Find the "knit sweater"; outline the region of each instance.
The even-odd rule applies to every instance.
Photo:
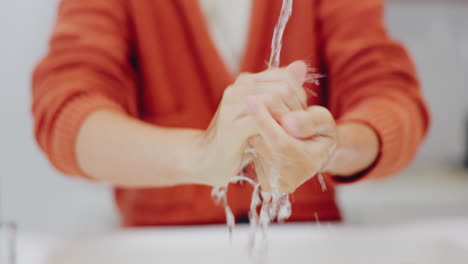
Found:
[[[52,164],[65,174],[87,177],[78,166],[75,150],[76,138],[81,125],[89,114],[102,108],[118,111],[158,126],[206,129],[216,110],[224,90],[235,78],[226,67],[211,38],[198,1],[188,0],[108,0],[104,1],[84,0],[61,0],[48,52],[35,69],[32,82],[32,110],[35,122],[35,138]],[[415,154],[429,126],[429,115],[423,99],[413,63],[402,45],[390,38],[383,23],[383,0],[295,0],[291,19],[285,31],[281,62],[283,66],[295,60],[304,60],[318,72],[326,75],[318,86],[307,83],[305,89],[312,89],[318,96],[310,98],[308,103],[326,106],[338,122],[362,122],[375,130],[380,140],[379,157],[369,169],[353,177],[350,181],[383,177],[393,174],[407,165]],[[138,189],[115,188],[115,197],[125,225],[150,225],[219,223],[225,220],[223,209],[215,205],[210,196],[211,187],[198,185],[184,185],[175,187]],[[247,41],[240,68],[244,73],[265,71],[273,32],[281,7],[281,1],[254,0]],[[331,175],[323,175],[328,188],[324,192],[316,176],[292,193],[292,221],[323,220],[339,220],[341,215],[335,200],[334,185],[345,182]],[[251,187],[234,183],[229,190],[229,199],[233,212],[238,220],[246,217],[249,207]]]

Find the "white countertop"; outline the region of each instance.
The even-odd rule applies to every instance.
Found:
[[[404,223],[410,221],[446,219],[462,217],[468,218],[468,171],[453,169],[436,165],[432,166],[416,166],[408,169],[396,176],[377,181],[364,181],[340,187],[338,191],[338,199],[346,223],[358,225]],[[110,187],[83,180],[57,175],[47,178],[43,174],[41,180],[47,181],[42,185],[47,185],[49,190],[38,187],[34,183],[23,185],[26,189],[19,192],[13,192],[14,188],[6,188],[8,197],[18,196],[7,201],[18,201],[4,204],[2,220],[15,221],[20,231],[30,233],[44,233],[58,235],[91,234],[98,232],[111,232],[119,228],[119,217],[115,206]]]
[[[349,225],[307,224],[284,224],[272,226],[268,233],[269,248],[268,253],[268,263],[357,263],[361,264],[370,263],[392,263],[430,264],[435,263],[466,264],[468,260],[468,218],[423,222],[395,225],[353,226]],[[140,229],[120,231],[84,237],[55,237],[18,233],[18,264],[83,264],[106,263],[119,264],[136,263],[141,264],[152,263],[253,263],[247,254],[248,226],[237,226],[231,243],[225,226],[181,227]]]
[[[376,182],[365,182],[339,187],[339,201],[346,221],[341,225],[291,224],[274,226],[269,234],[270,247],[269,254],[270,263],[357,263],[361,264],[370,263],[413,264],[468,263],[468,176],[467,171],[428,167],[408,170],[397,176]],[[60,195],[54,192],[40,192],[40,196],[27,196],[35,199],[24,199],[24,205],[18,204],[10,208],[23,212],[18,219],[18,264],[88,264],[101,263],[118,264],[135,263],[139,264],[152,263],[250,263],[246,251],[248,228],[240,225],[235,232],[233,242],[229,242],[228,232],[224,226],[155,228],[123,231],[118,228],[118,217],[108,188],[83,181],[58,178],[62,181],[55,189],[60,191]]]

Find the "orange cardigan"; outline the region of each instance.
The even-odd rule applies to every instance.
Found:
[[[224,90],[235,79],[226,68],[211,39],[198,2],[194,0],[109,0],[105,1],[83,0],[62,0],[51,39],[49,51],[34,72],[32,89],[36,139],[53,165],[66,174],[84,176],[77,164],[74,149],[77,133],[83,120],[92,112],[103,108],[114,109],[158,126],[206,128],[215,112]],[[319,88],[309,83],[308,87],[319,95],[310,100],[309,104],[320,104],[328,107],[338,122],[362,122],[372,127],[379,135],[381,146],[379,158],[372,167],[354,178],[377,178],[389,175],[404,167],[414,156],[428,128],[429,118],[413,65],[404,48],[389,37],[382,22],[383,12],[383,0],[295,0],[292,17],[285,32],[281,63],[285,65],[300,58],[326,75]],[[211,188],[197,184],[166,188],[137,189],[115,188],[115,195],[125,225],[148,225],[218,223],[225,221],[223,209],[215,205],[210,196]],[[254,0],[250,29],[241,69],[247,72],[257,72],[265,70],[270,51],[270,42],[281,6],[281,1]],[[291,221],[314,220],[316,213],[320,220],[339,220],[340,215],[335,199],[334,185],[344,181],[325,174],[328,190],[323,192],[316,176],[302,186],[292,195],[293,213]],[[229,199],[234,213],[238,220],[245,218],[249,207],[251,190],[249,186],[231,185],[229,192]]]

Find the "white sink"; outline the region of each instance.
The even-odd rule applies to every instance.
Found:
[[[468,219],[456,221],[448,221],[437,223],[427,223],[366,227],[339,226],[304,224],[288,224],[272,226],[269,231],[268,263],[321,263],[398,264],[403,263],[420,264],[468,264]],[[19,248],[19,264],[39,263],[44,264],[139,264],[172,263],[253,263],[252,258],[248,257],[246,248],[248,237],[248,226],[237,226],[231,243],[225,226],[210,226],[206,227],[179,227],[130,230],[99,236],[76,239],[49,239],[49,245],[44,247],[46,239],[36,240],[36,244],[42,246],[40,259],[36,248],[36,256],[27,257],[26,253],[33,248],[33,237],[20,236],[20,248],[23,244],[24,249]]]

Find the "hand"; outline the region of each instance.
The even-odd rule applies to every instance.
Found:
[[[200,143],[200,148],[205,150],[203,156],[196,166],[200,169],[200,174],[204,175],[206,183],[213,186],[225,186],[231,178],[239,173],[242,168],[250,162],[253,158],[244,152],[248,145],[248,139],[260,133],[254,116],[250,115],[247,102],[249,98],[253,97],[270,109],[271,118],[279,121],[288,112],[305,109],[306,105],[306,94],[302,86],[306,71],[306,65],[302,62],[295,62],[285,68],[268,70],[257,74],[241,74],[232,85],[228,87],[224,93],[221,103],[208,129],[204,134]]]
[[[281,125],[277,123],[266,105],[256,98],[252,97],[249,102],[251,113],[255,118],[259,127],[260,135],[251,139],[251,143],[257,152],[257,157],[254,161],[257,177],[263,189],[268,191],[277,190],[282,193],[290,193],[323,169],[332,156],[336,146],[337,136],[336,126],[333,118],[331,114],[326,108],[319,106],[313,106],[305,110],[292,111],[283,116],[281,120]]]

